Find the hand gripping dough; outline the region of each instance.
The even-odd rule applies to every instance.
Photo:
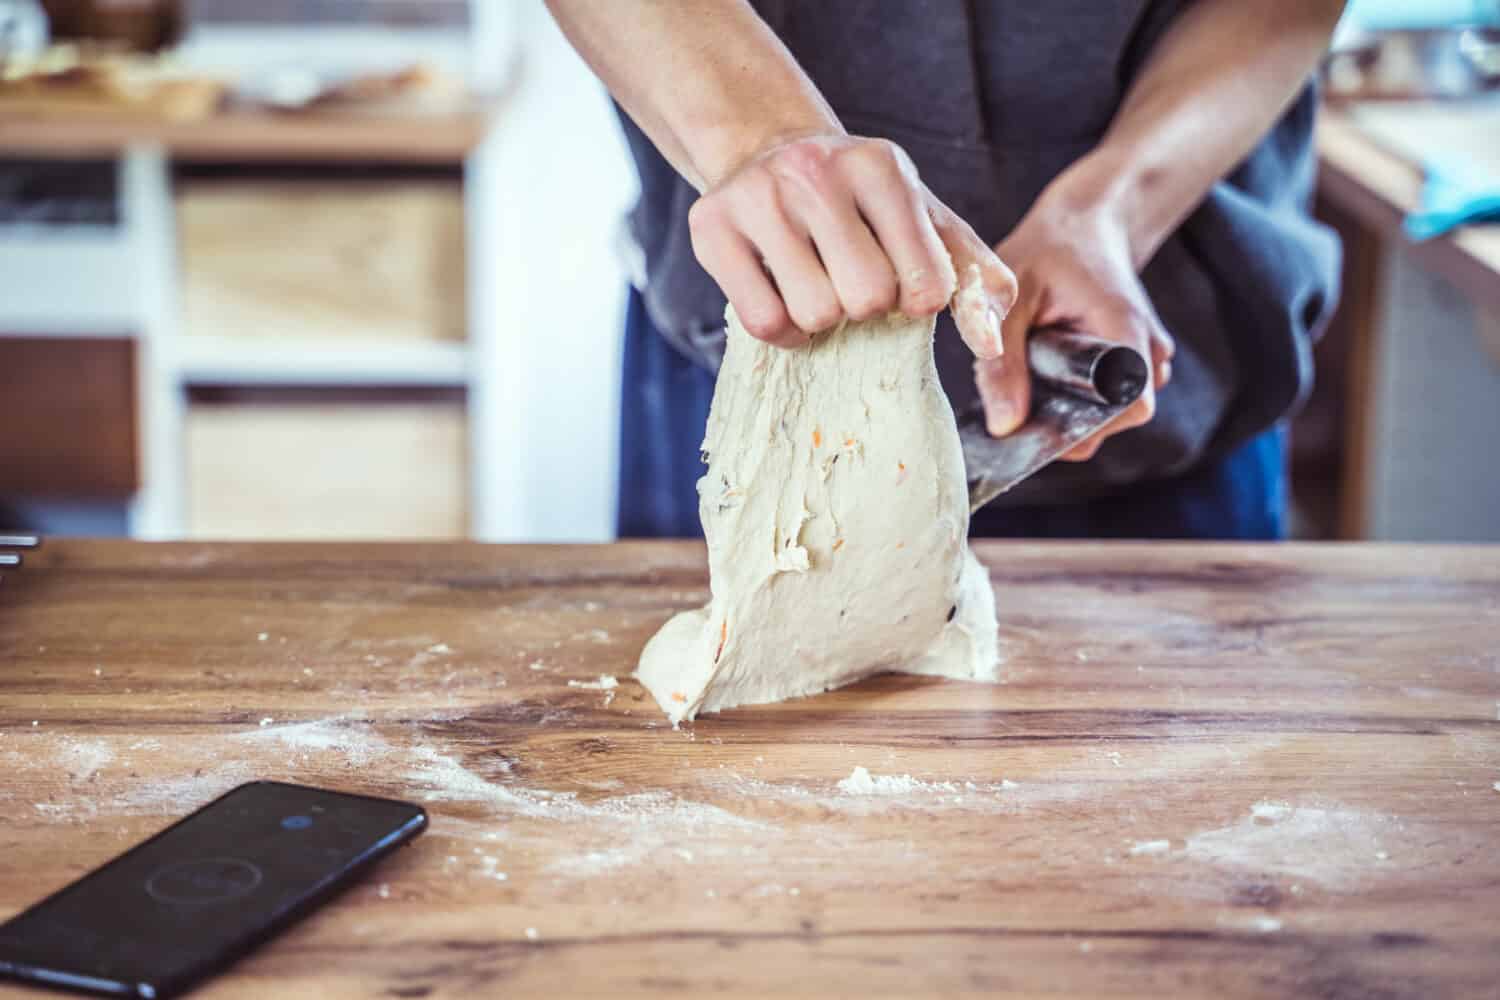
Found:
[[[900,317],[846,324],[790,351],[750,338],[730,309],[725,360],[718,377],[703,447],[710,467],[698,484],[701,520],[707,537],[712,600],[705,608],[675,615],[643,650],[637,675],[674,722],[737,705],[770,702],[832,689],[881,672],[899,671],[992,681],[998,676],[997,627],[991,582],[967,546],[968,502],[962,454],[953,413],[939,383],[932,350],[934,320]]]

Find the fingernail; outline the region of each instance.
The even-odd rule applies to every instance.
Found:
[[[993,307],[988,307],[986,313],[986,324],[990,334],[994,349],[995,356],[1003,355],[1003,343],[1001,333],[1001,320],[999,315]]]

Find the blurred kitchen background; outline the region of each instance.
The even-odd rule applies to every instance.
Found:
[[[477,538],[489,540],[600,540],[612,535],[620,330],[626,272],[616,234],[636,183],[605,95],[533,0],[0,0],[0,528],[153,538]],[[1303,537],[1500,541],[1500,220],[1500,173],[1500,0],[1355,0],[1327,62],[1318,213],[1345,237],[1345,302],[1318,352],[1319,386],[1293,428],[1296,531]]]

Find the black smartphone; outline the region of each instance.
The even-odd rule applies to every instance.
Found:
[[[409,803],[263,780],[239,786],[0,926],[0,975],[52,987],[121,996],[156,998],[171,996],[219,970],[338,891],[382,857],[421,833],[428,825],[425,810]]]

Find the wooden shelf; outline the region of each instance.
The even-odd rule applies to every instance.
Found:
[[[179,371],[186,385],[461,387],[467,385],[468,351],[465,344],[446,342],[409,342],[384,339],[343,339],[326,343],[278,340],[273,337],[253,340],[196,336],[183,339]]]
[[[71,157],[113,156],[134,145],[157,145],[175,159],[206,161],[305,161],[328,162],[368,161],[421,164],[460,164],[484,137],[495,108],[481,104],[469,110],[431,114],[371,115],[332,112],[286,114],[240,111],[226,113],[198,122],[170,122],[75,118],[42,118],[0,115],[0,149],[11,155]]]

